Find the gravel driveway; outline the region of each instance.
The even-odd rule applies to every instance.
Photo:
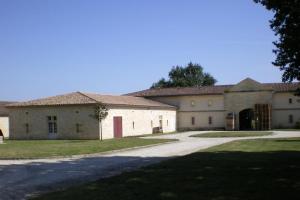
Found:
[[[178,134],[155,136],[145,138],[159,138],[178,139],[179,141],[171,143],[152,146],[150,147],[114,152],[106,154],[96,154],[84,156],[76,156],[72,158],[49,159],[27,160],[0,160],[0,200],[11,200],[13,199],[20,200],[39,193],[69,186],[95,180],[106,177],[116,175],[122,172],[131,170],[177,156],[186,155],[206,148],[225,143],[235,140],[255,138],[273,138],[300,137],[300,132],[291,132],[275,131],[273,135],[260,137],[234,138],[202,138],[188,137],[191,135],[202,133],[207,133],[205,132],[187,132]]]

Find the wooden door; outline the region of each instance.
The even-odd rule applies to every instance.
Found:
[[[272,126],[272,121],[271,117],[272,117],[271,109],[271,105],[267,104],[256,104],[255,106],[255,110],[256,128],[258,130],[270,130]]]
[[[122,138],[123,131],[122,126],[122,117],[114,117],[113,124],[114,122],[114,138]]]

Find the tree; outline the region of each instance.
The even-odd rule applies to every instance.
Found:
[[[97,104],[94,109],[94,114],[91,116],[94,118],[99,122],[99,137],[101,141],[103,140],[102,133],[102,121],[106,118],[108,114],[108,110],[106,106],[102,104]]]
[[[153,84],[151,88],[164,88],[177,87],[181,87],[206,86],[213,85],[216,83],[216,79],[208,73],[204,73],[203,71],[203,67],[202,66],[198,64],[194,64],[190,62],[186,67],[178,66],[173,67],[169,73],[169,80],[167,80],[163,78],[161,79],[157,82]]]
[[[276,48],[272,51],[276,54],[276,59],[272,64],[280,68],[280,70],[284,71],[282,78],[282,82],[291,82],[295,80],[300,81],[300,0],[253,0],[257,3],[259,3],[266,7],[266,9],[271,10],[274,14],[274,18],[270,21],[270,25],[271,29],[275,32],[275,35],[279,37],[278,41],[273,42]]]

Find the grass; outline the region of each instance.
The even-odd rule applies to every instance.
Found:
[[[196,137],[211,138],[228,137],[242,137],[259,136],[265,136],[273,134],[271,133],[273,132],[259,131],[226,131],[222,132],[211,132],[200,134],[198,134],[190,136],[191,137]]]
[[[173,140],[159,139],[143,139],[135,137],[129,137],[131,138],[113,139],[101,141],[97,140],[20,140],[5,140],[5,144],[0,144],[0,159],[18,159],[41,158],[63,156],[67,156],[85,154],[97,153],[127,148],[144,146],[148,145],[155,144],[172,141]]]
[[[173,159],[132,172],[128,172],[117,176],[104,179],[91,183],[43,195],[37,198],[39,200],[83,200],[87,199],[100,200],[129,200],[133,199],[154,200],[181,200],[185,199],[194,200],[235,200],[239,199],[252,200],[270,199],[274,200],[291,199],[298,199],[300,190],[300,138],[292,139],[265,139],[241,141],[237,141],[211,148],[204,151]]]

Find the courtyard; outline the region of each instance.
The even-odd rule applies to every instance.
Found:
[[[251,137],[203,138],[189,137],[196,134],[203,134],[207,132],[187,132],[176,134],[169,134],[150,137],[145,137],[145,140],[162,139],[179,140],[158,145],[97,154],[60,158],[56,158],[0,160],[0,178],[1,200],[14,199],[41,198],[70,199],[74,198],[85,199],[82,195],[86,193],[86,189],[92,190],[86,198],[93,198],[92,194],[99,197],[94,199],[106,199],[110,189],[121,187],[119,191],[127,190],[123,199],[130,198],[134,195],[146,195],[159,189],[157,196],[151,196],[155,199],[177,198],[182,197],[175,191],[185,191],[185,195],[192,195],[196,198],[202,190],[199,185],[189,185],[190,189],[182,186],[181,181],[194,174],[193,178],[200,177],[198,181],[202,181],[204,188],[211,184],[213,189],[221,183],[230,184],[219,192],[227,198],[225,188],[232,187],[243,179],[251,182],[247,180],[248,176],[243,178],[249,167],[256,173],[256,168],[266,169],[267,165],[276,166],[269,176],[273,176],[275,172],[289,166],[291,170],[282,170],[287,173],[293,173],[293,165],[297,171],[299,159],[298,155],[300,132],[296,131],[274,131],[272,135]],[[233,165],[240,166],[241,171],[245,170],[240,177],[236,175],[237,182],[227,183],[230,179],[230,174],[234,173]],[[212,170],[211,179],[205,179],[201,180],[202,174],[197,174],[191,168],[198,169],[199,173],[204,170],[217,168],[217,171]],[[146,166],[159,163],[167,160],[171,160],[136,172],[134,171]],[[79,184],[81,189],[73,195],[69,187],[77,187]],[[131,176],[121,186],[118,178]],[[68,190],[53,194],[46,194],[49,192],[64,189]],[[283,175],[282,180],[289,180],[291,175]],[[104,188],[96,184],[108,184],[112,186]],[[257,152],[257,146],[262,146],[265,150]],[[139,178],[141,176],[153,176],[153,179]],[[99,186],[106,190],[100,192],[104,194],[99,196]],[[149,184],[146,188],[142,181],[146,179]],[[175,185],[172,191],[169,187],[171,182]],[[257,170],[263,174],[270,171]],[[292,181],[300,180],[295,175]],[[243,185],[243,189],[236,192],[242,192],[247,188]],[[151,172],[143,175],[143,170]],[[125,172],[129,172],[134,174],[127,174],[119,175]],[[139,190],[132,189],[134,184]],[[184,184],[193,183],[187,180]],[[245,148],[252,153],[247,154]],[[265,141],[257,144],[255,141]],[[212,189],[206,191],[215,193]],[[109,196],[114,199],[119,196]],[[229,149],[225,145],[232,145]],[[269,139],[274,141],[268,144]],[[179,175],[173,177],[175,172]],[[284,139],[286,138],[298,138],[296,139]],[[231,142],[237,142],[233,146]],[[136,178],[135,173],[140,174]],[[247,145],[251,141],[255,142]],[[163,169],[168,170],[163,173]],[[294,195],[290,191],[289,195]],[[216,149],[207,149],[211,147]],[[195,193],[196,189],[200,191]]]
[[[125,173],[117,176],[101,180],[91,183],[44,195],[35,199],[42,200],[48,200],[52,199],[63,200],[102,199],[104,200],[131,199],[144,199],[148,200],[161,199],[201,199],[205,200],[214,199],[222,200],[249,199],[257,200],[264,199],[297,199],[300,191],[300,187],[299,183],[300,177],[299,173],[300,167],[300,138],[291,138],[287,139],[263,139],[235,141],[201,151],[182,157],[176,158],[132,172]]]

